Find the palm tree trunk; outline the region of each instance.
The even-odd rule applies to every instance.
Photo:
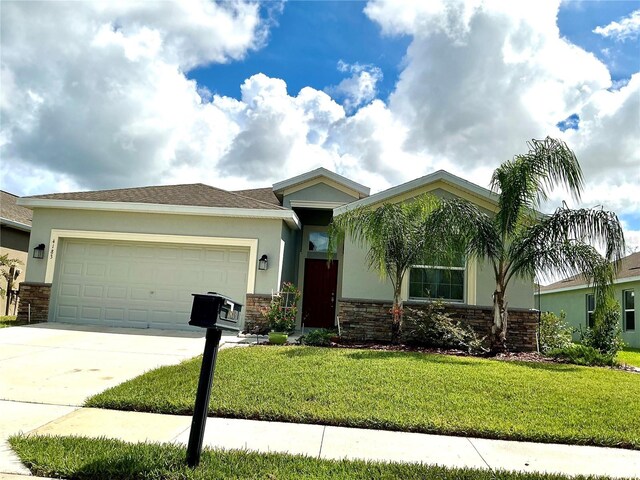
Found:
[[[403,314],[402,308],[401,287],[401,283],[399,282],[394,289],[394,300],[392,310],[392,330],[391,343],[394,344],[398,343],[402,326]]]
[[[506,338],[508,314],[507,307],[503,291],[498,289],[494,292],[493,297],[494,320],[491,330],[491,351],[494,352],[506,351]]]

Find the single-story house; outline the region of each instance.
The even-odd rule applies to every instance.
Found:
[[[23,262],[9,273],[13,274],[13,282],[12,289],[16,291],[19,285],[25,278],[32,218],[31,210],[17,205],[17,196],[4,191],[0,191],[0,255],[8,255],[8,259],[13,259]],[[17,308],[18,296],[11,292],[7,292],[6,296],[0,299],[0,315],[13,315]],[[2,277],[2,288],[7,290],[7,281]]]
[[[593,287],[582,275],[576,275],[546,286],[541,286],[539,295],[536,291],[536,303],[541,311],[549,311],[559,315],[561,311],[565,312],[567,323],[577,330],[593,325],[593,313],[595,309],[595,299]],[[621,329],[623,341],[632,347],[640,348],[640,306],[635,299],[635,294],[640,292],[640,252],[636,252],[622,259],[614,283],[614,295],[620,306]],[[574,333],[574,339],[578,339],[579,333]]]
[[[333,216],[356,206],[406,201],[425,192],[468,199],[488,212],[496,211],[496,197],[491,192],[442,170],[370,196],[370,188],[321,167],[263,188],[231,192],[201,184],[161,186],[43,195],[21,198],[18,203],[33,210],[31,249],[40,244],[47,245],[44,259],[30,261],[22,296],[31,296],[31,315],[53,322],[91,323],[100,325],[164,328],[186,328],[192,300],[191,293],[216,291],[244,303],[243,324],[248,329],[261,319],[260,311],[284,282],[294,282],[303,293],[297,327],[334,327],[337,322],[355,337],[376,337],[361,318],[379,315],[387,318],[393,291],[388,281],[366,267],[366,251],[347,240],[328,264],[328,226]],[[426,300],[421,292],[428,290],[470,314],[466,317],[491,318],[490,309],[478,307],[491,305],[494,286],[491,268],[471,260],[452,268],[417,266],[404,285],[404,298],[418,303]],[[509,286],[509,306],[527,313],[533,306],[533,282],[520,281]]]

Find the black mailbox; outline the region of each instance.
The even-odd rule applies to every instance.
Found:
[[[239,322],[242,304],[238,303],[223,295],[213,292],[209,292],[206,294],[192,294],[194,298],[190,318],[189,325],[207,328],[223,328],[221,329],[240,331]]]

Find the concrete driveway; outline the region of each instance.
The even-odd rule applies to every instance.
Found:
[[[204,345],[204,331],[192,333],[157,330],[120,329],[45,323],[29,326],[0,329],[0,400],[73,406],[80,406],[86,398],[141,374],[158,366],[175,364],[202,353]]]
[[[21,432],[28,432],[70,414],[83,404],[86,398],[159,366],[175,364],[202,353],[204,346],[204,330],[192,333],[157,330],[120,329],[45,323],[35,325],[0,329],[0,478],[6,473],[29,474],[28,470],[21,464],[6,442],[8,436]]]

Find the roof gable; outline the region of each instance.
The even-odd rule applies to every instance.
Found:
[[[363,198],[368,196],[370,192],[369,187],[362,185],[347,178],[321,167],[316,169],[288,179],[273,184],[273,191],[280,199],[284,195],[298,191],[321,182],[351,195],[355,198]]]
[[[388,189],[334,210],[334,215],[338,215],[347,211],[360,207],[373,205],[385,202],[400,202],[430,192],[440,189],[467,200],[489,211],[495,211],[498,197],[495,193],[443,170],[439,170],[435,172]]]

